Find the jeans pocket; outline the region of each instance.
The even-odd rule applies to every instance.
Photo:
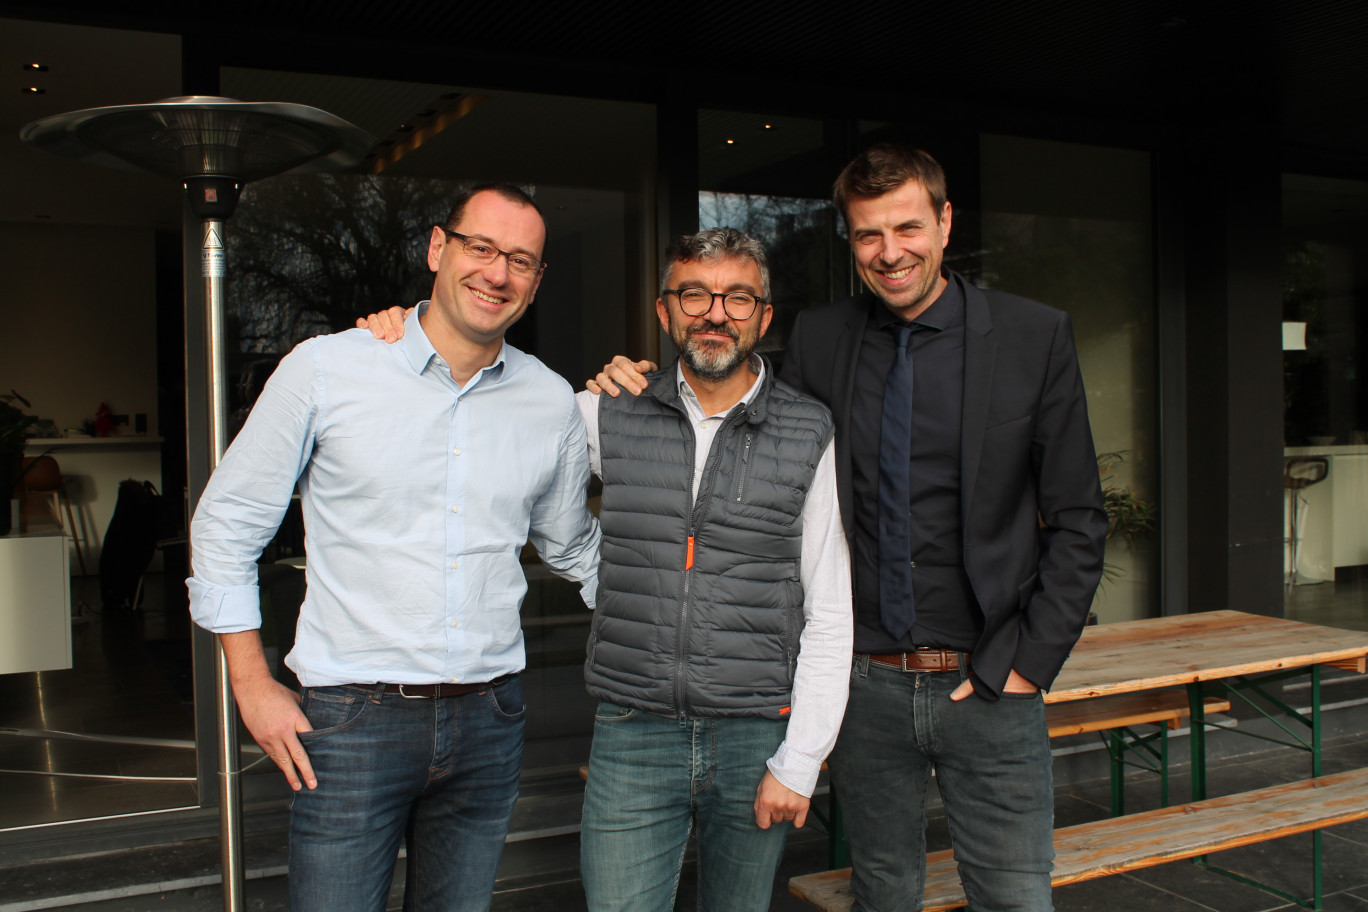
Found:
[[[297,734],[302,743],[349,729],[357,724],[370,702],[363,694],[339,688],[308,688],[303,695],[300,707],[314,730]]]
[[[487,689],[486,694],[495,713],[498,717],[511,721],[521,721],[525,715],[526,710],[520,678],[514,675],[509,680]]]
[[[638,710],[607,702],[601,702],[596,709],[595,719],[596,723],[604,723],[609,724],[630,721],[636,714]]]
[[[1043,693],[1039,690],[1028,693],[1011,692],[1003,691],[1000,696],[1003,699],[1015,701],[1022,701],[1043,700]]]

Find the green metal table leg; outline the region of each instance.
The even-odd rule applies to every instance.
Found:
[[[1321,709],[1321,667],[1317,665],[1311,667],[1311,731],[1310,735],[1313,779],[1322,775]],[[1318,912],[1323,908],[1323,883],[1322,830],[1312,831],[1313,848],[1313,886],[1312,909]]]
[[[1205,716],[1204,687],[1200,682],[1187,685],[1190,713],[1190,743],[1191,755],[1192,799],[1197,802],[1206,798],[1207,786],[1205,740]]]
[[[1111,815],[1117,817],[1124,815],[1125,798],[1124,791],[1125,787],[1124,778],[1124,754],[1127,749],[1123,732],[1117,729],[1113,729],[1108,732],[1108,749],[1110,757]]]
[[[1168,725],[1161,722],[1160,733],[1160,807],[1169,807],[1169,750]]]
[[[1237,733],[1310,752],[1313,778],[1322,775],[1321,694],[1321,666],[1311,666],[1305,669],[1293,669],[1253,677],[1237,676],[1222,683],[1223,692],[1240,698],[1281,730],[1288,740],[1251,731]],[[1295,895],[1210,863],[1206,856],[1195,858],[1194,862],[1209,871],[1223,875],[1305,908],[1321,911],[1324,902],[1323,877],[1322,831],[1316,830],[1310,834],[1313,842],[1313,889],[1311,897]],[[1202,684],[1189,684],[1188,689],[1192,720],[1193,800],[1206,798],[1205,727]],[[1309,673],[1311,694],[1309,710],[1303,713],[1267,691],[1266,686]],[[1292,723],[1310,728],[1305,740],[1298,735]],[[1254,701],[1246,692],[1257,695],[1261,701]]]

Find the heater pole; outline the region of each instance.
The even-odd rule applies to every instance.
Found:
[[[354,125],[315,108],[289,103],[240,101],[212,96],[182,96],[148,104],[93,108],[47,117],[22,127],[20,137],[23,142],[59,155],[137,171],[153,173],[181,181],[192,211],[204,221],[201,259],[207,327],[210,469],[217,468],[227,446],[228,404],[225,357],[223,287],[226,270],[224,228],[244,183],[289,171],[336,170],[356,165],[374,145],[374,139]],[[221,638],[215,637],[215,691],[218,749],[223,908],[228,912],[241,912],[244,906],[244,876],[242,856],[242,789],[237,716]]]
[[[241,912],[244,908],[245,878],[242,847],[242,790],[237,716],[221,638],[215,635],[215,693],[218,736],[220,826],[223,912]],[[204,285],[208,344],[207,387],[209,395],[211,468],[216,469],[227,447],[227,400],[223,306],[223,281],[226,274],[226,259],[224,245],[224,220],[204,218],[201,252],[201,269]]]

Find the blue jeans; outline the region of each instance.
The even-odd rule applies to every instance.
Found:
[[[672,908],[691,827],[697,821],[698,869],[698,909],[704,912],[739,912],[769,909],[774,877],[791,823],[759,829],[752,808],[769,759],[783,741],[787,722],[752,718],[695,719],[685,722],[604,702],[598,706],[585,796],[581,837],[581,873],[590,912],[667,912]]]
[[[925,803],[933,768],[947,813],[952,843],[969,906],[976,912],[1047,912],[1052,909],[1050,876],[1053,859],[1053,793],[1049,744],[1042,696],[1005,694],[995,703],[973,696],[957,703],[948,698],[962,678],[956,673],[906,673],[855,658],[850,695],[838,742],[830,758],[832,781],[844,815],[853,869],[851,883],[857,912],[915,912],[920,909],[925,871]]]
[[[459,697],[410,700],[370,685],[309,688],[303,694],[303,709],[315,731],[299,735],[317,776],[318,788],[296,792],[291,809],[289,880],[291,909],[333,912],[382,912],[401,840],[408,836],[405,909],[481,912],[490,908],[493,886],[519,784],[525,710],[520,680],[515,676],[497,686]]]

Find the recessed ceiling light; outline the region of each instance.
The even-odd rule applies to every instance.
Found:
[[[726,141],[727,144],[734,144],[736,140],[728,138]]]
[[[20,88],[20,92],[23,94],[45,94],[45,89],[33,86]]]
[[[40,63],[21,64],[21,70],[28,71],[47,72],[49,68],[48,66]]]
[[[767,123],[762,128],[767,130],[772,129],[772,125]]]

